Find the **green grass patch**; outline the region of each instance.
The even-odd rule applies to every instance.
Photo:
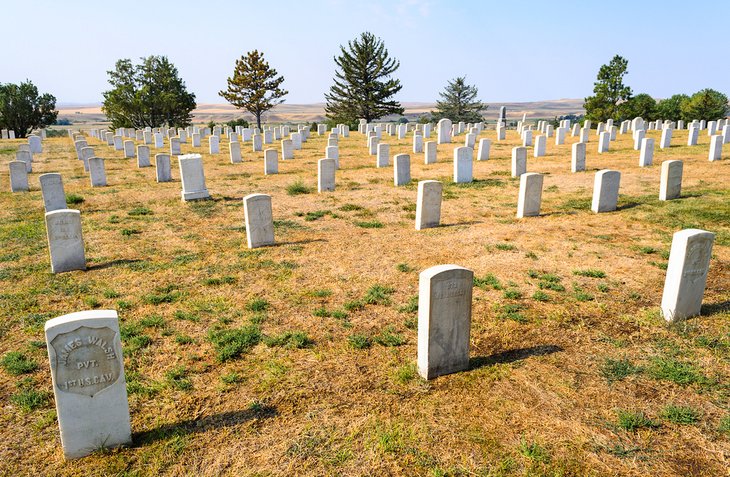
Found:
[[[363,302],[370,305],[388,305],[391,301],[390,296],[395,292],[394,288],[376,284],[370,287],[363,298]]]
[[[688,406],[667,405],[662,411],[660,415],[662,418],[673,423],[684,425],[695,424],[700,420],[701,414],[698,410]]]
[[[308,194],[312,192],[312,188],[306,186],[303,182],[298,180],[291,184],[286,187],[286,191],[288,195],[293,196],[297,195]]]
[[[654,379],[661,380],[670,381],[682,386],[688,386],[696,384],[701,385],[706,385],[710,384],[710,380],[697,368],[692,364],[665,357],[656,357],[651,360],[647,370],[647,374]]]
[[[165,377],[169,385],[176,389],[181,390],[189,390],[193,387],[192,383],[188,377],[189,371],[183,366],[178,366],[169,370],[165,373]]]
[[[369,336],[362,334],[353,334],[348,337],[348,342],[351,347],[355,349],[366,349],[371,347],[372,343],[371,339]]]
[[[600,373],[603,378],[607,380],[609,384],[617,381],[621,381],[631,375],[638,374],[642,369],[632,364],[630,360],[623,358],[618,359],[606,358],[600,367]]]
[[[261,298],[255,298],[246,304],[246,310],[253,312],[262,312],[268,310],[269,306],[270,306],[269,302],[265,299]]]
[[[70,205],[77,205],[83,203],[85,200],[83,196],[76,194],[71,193],[73,194],[66,194],[66,203]]]
[[[502,290],[503,288],[498,278],[492,274],[488,273],[482,277],[475,276],[473,281],[475,286],[483,289],[487,289],[491,288],[495,290]]]
[[[376,343],[386,347],[393,347],[400,346],[406,343],[406,340],[404,336],[396,331],[394,327],[390,326],[386,326],[374,339]]]
[[[237,329],[219,330],[212,330],[208,332],[208,338],[214,347],[217,361],[222,363],[240,356],[247,352],[261,341],[262,337],[260,329],[257,325],[249,325]]]
[[[270,336],[265,336],[263,339],[265,344],[270,347],[282,347],[290,349],[302,349],[311,347],[314,343],[312,339],[310,339],[306,333],[301,331],[287,331],[278,335]]]
[[[145,206],[136,206],[129,211],[128,210],[128,215],[131,216],[142,216],[151,215],[153,214],[152,210]]]
[[[39,366],[36,362],[22,353],[17,351],[12,351],[5,354],[0,361],[0,366],[8,373],[15,376],[31,373],[37,370]]]
[[[354,223],[357,227],[366,228],[382,228],[385,226],[379,221],[376,220],[372,221],[357,221]]]
[[[598,269],[579,269],[577,270],[573,270],[573,274],[579,276],[594,278],[605,278],[607,274],[603,271]]]
[[[650,419],[641,411],[632,411],[619,409],[617,412],[617,426],[622,429],[631,432],[644,428],[653,428],[660,427],[658,423]]]
[[[546,302],[550,300],[550,296],[542,291],[538,290],[533,293],[532,298],[537,301],[542,302]]]
[[[512,251],[516,249],[516,246],[512,244],[506,243],[500,243],[495,245],[495,249],[502,251]]]
[[[520,304],[508,304],[502,305],[496,304],[495,309],[497,313],[498,318],[504,320],[510,320],[515,321],[519,323],[527,323],[527,319],[522,313],[524,306]]]

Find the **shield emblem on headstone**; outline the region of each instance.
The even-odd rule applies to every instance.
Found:
[[[51,342],[55,355],[55,359],[52,363],[56,386],[62,391],[91,397],[115,383],[121,374],[121,356],[115,346],[116,332],[107,327],[97,328],[82,326],[75,330],[57,335]]]

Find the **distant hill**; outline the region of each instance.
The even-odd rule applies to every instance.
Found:
[[[548,118],[570,114],[584,114],[583,99],[560,99],[542,101],[522,102],[488,103],[489,107],[484,116],[488,119],[497,119],[500,106],[506,106],[508,119],[519,120],[524,113],[529,118]],[[324,103],[302,104],[285,104],[276,107],[265,116],[265,122],[303,122],[320,121],[325,118]],[[59,110],[59,119],[68,119],[76,124],[82,123],[100,123],[106,120],[99,104],[61,104],[57,105]],[[211,121],[222,122],[241,117],[251,118],[251,115],[239,111],[229,104],[198,104],[193,113],[195,123],[203,123]],[[435,108],[435,103],[417,102],[404,102],[405,116],[413,120]]]

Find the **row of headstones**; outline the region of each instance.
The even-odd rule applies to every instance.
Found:
[[[95,310],[68,314],[47,321],[44,326],[63,453],[68,460],[83,457],[102,447],[109,448],[132,444],[131,425],[118,317],[115,310]],[[474,271],[460,266],[448,264],[435,266],[422,271],[419,276],[417,366],[420,376],[429,380],[443,375],[469,370]],[[669,322],[699,315],[706,284],[714,237],[713,233],[701,230],[689,229],[674,233],[661,303],[662,314]],[[268,196],[254,195],[243,200],[256,210],[246,208],[246,226],[262,219],[271,228],[262,233],[274,233],[269,221],[270,203]]]
[[[42,137],[37,135],[29,135],[27,144],[20,144],[16,152],[14,161],[10,161],[8,165],[10,178],[10,186],[11,192],[25,192],[29,190],[29,185],[28,174],[32,172],[33,154],[39,154],[43,152],[42,141]]]
[[[15,139],[15,131],[13,130],[3,129],[1,130],[0,131],[0,138],[3,139]]]

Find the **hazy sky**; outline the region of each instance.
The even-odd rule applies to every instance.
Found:
[[[402,101],[434,101],[448,79],[463,75],[479,88],[481,100],[488,102],[581,98],[591,93],[598,68],[618,53],[630,61],[626,81],[636,93],[645,92],[658,97],[710,87],[730,94],[730,59],[727,55],[727,29],[730,18],[730,0],[703,1],[647,0],[472,1],[380,0],[166,1],[0,0],[0,45],[0,82],[17,82],[29,78],[43,91],[53,93],[60,103],[98,103],[108,86],[106,73],[120,57],[135,59],[152,54],[169,56],[199,103],[224,103],[217,93],[232,73],[235,59],[253,48],[263,51],[268,62],[285,76],[288,103],[322,102],[334,72],[333,58],[340,46],[367,29],[383,39],[390,53],[402,63],[397,75],[404,86],[397,98]]]

